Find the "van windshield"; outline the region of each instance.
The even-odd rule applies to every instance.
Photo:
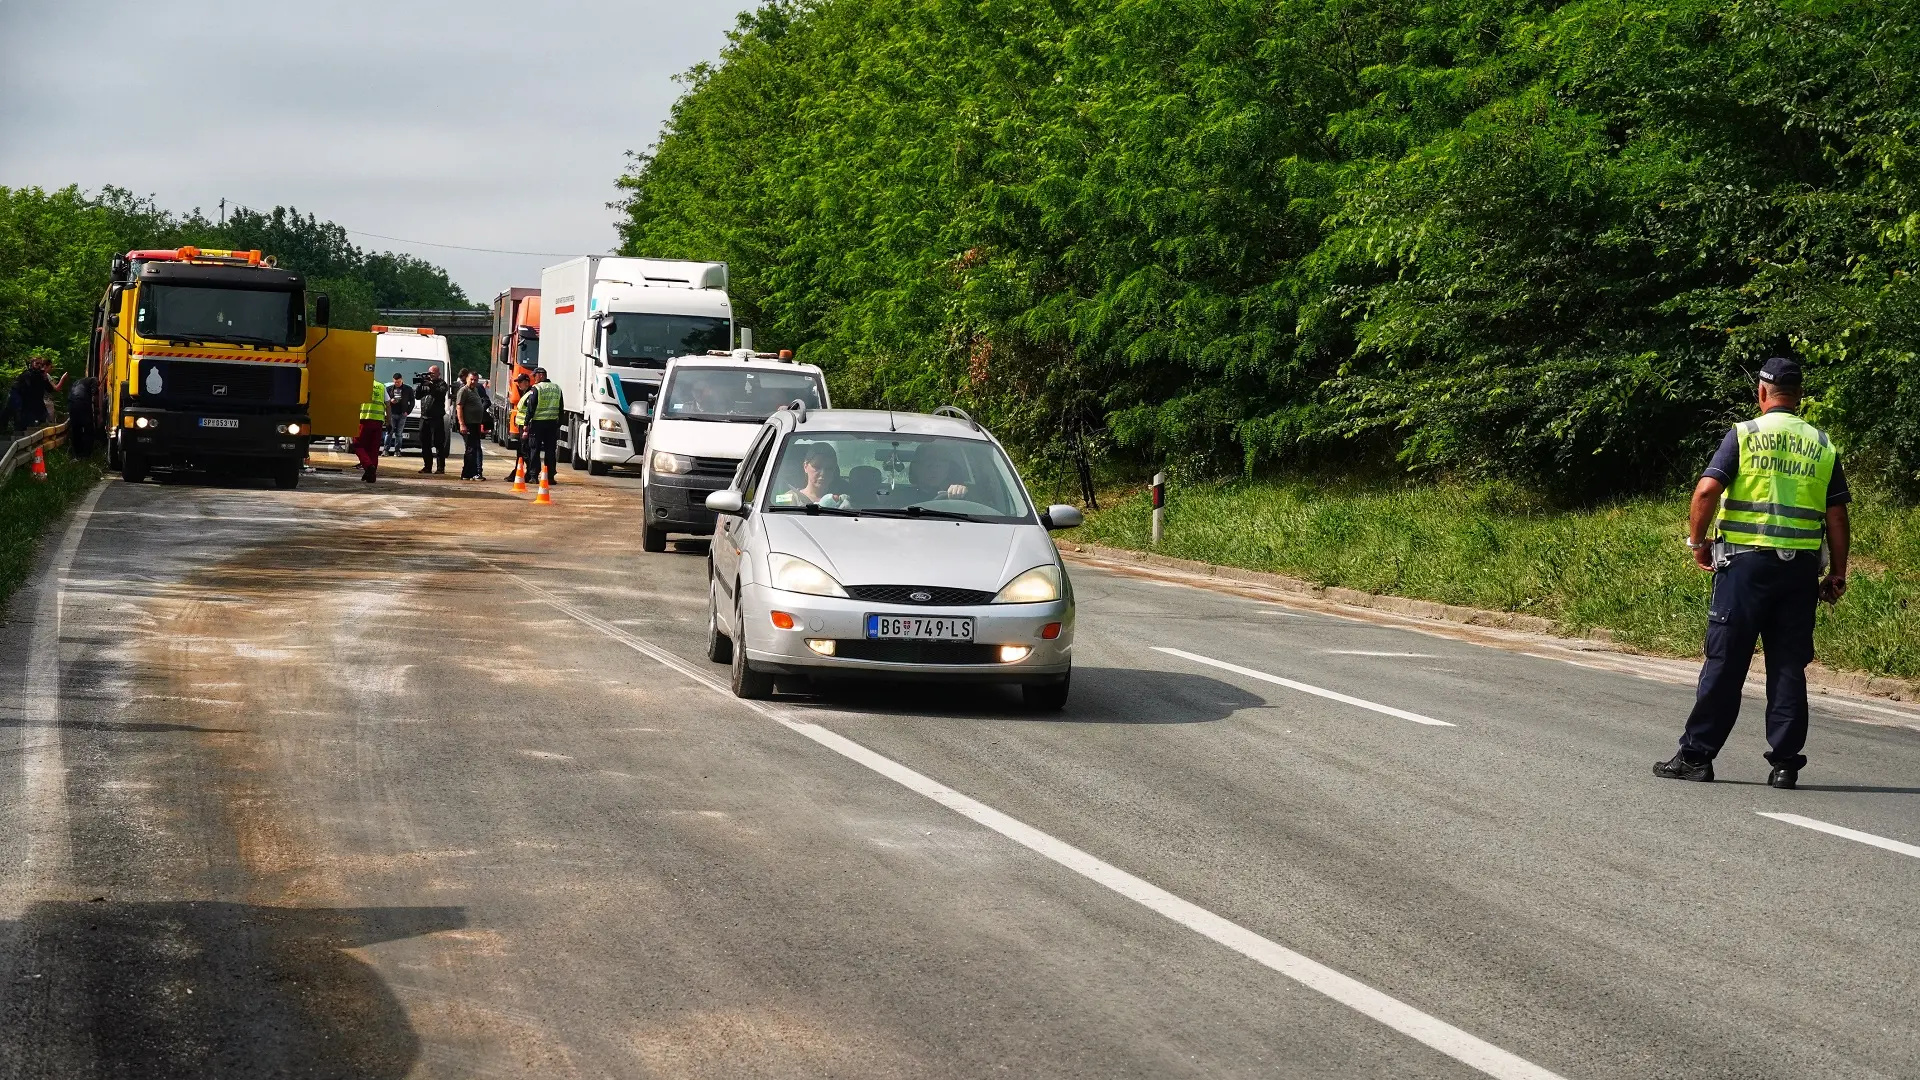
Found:
[[[304,301],[300,292],[220,287],[152,284],[138,290],[136,328],[143,337],[286,347],[305,343]]]
[[[664,392],[665,406],[660,412],[660,419],[760,423],[783,406],[798,398],[810,409],[822,408],[820,378],[812,372],[751,370],[720,367],[677,367]]]
[[[731,332],[730,320],[720,317],[639,313],[616,313],[605,322],[607,360],[611,365],[660,369],[665,367],[667,360],[675,356],[702,355],[710,351],[725,350],[730,346]]]

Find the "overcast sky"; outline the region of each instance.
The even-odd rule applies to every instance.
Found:
[[[121,185],[179,211],[198,206],[215,215],[219,199],[263,209],[289,204],[357,231],[352,240],[364,248],[412,253],[446,267],[471,298],[484,303],[507,285],[537,285],[539,268],[558,260],[397,243],[368,233],[447,245],[573,254],[606,252],[617,242],[609,203],[629,152],[652,144],[680,87],[671,77],[717,54],[745,1],[735,0],[313,0],[299,5],[278,0],[0,0],[0,186]]]

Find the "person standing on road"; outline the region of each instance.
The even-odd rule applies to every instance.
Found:
[[[450,442],[447,421],[450,392],[449,384],[441,377],[439,367],[435,365],[429,368],[427,376],[421,383],[416,396],[421,414],[420,438],[423,457],[422,473],[444,473]]]
[[[523,373],[515,377],[513,384],[513,402],[509,432],[516,455],[515,469],[505,478],[511,482],[517,475],[524,476],[523,469],[529,471],[537,470],[537,466],[529,462],[530,435],[528,425],[533,400],[530,375]]]
[[[1847,484],[1830,438],[1795,414],[1801,400],[1802,370],[1798,360],[1775,357],[1763,364],[1756,396],[1763,415],[1730,430],[1694,490],[1687,542],[1699,567],[1714,572],[1704,661],[1695,703],[1674,757],[1653,767],[1658,777],[1697,781],[1714,780],[1712,763],[1733,729],[1757,639],[1765,643],[1769,786],[1796,788],[1809,723],[1805,668],[1814,657],[1814,626],[1818,601],[1837,603],[1846,591],[1850,538]],[[1831,569],[1822,581],[1821,553],[1830,551]]]
[[[560,386],[549,381],[544,368],[536,368],[533,373],[531,392],[523,398],[529,397],[526,429],[532,440],[531,446],[527,453],[527,462],[537,474],[543,459],[548,485],[554,484],[557,467],[557,452],[558,432],[564,409],[564,397]]]
[[[396,372],[391,383],[385,388],[387,408],[387,421],[385,441],[383,452],[388,456],[400,456],[404,445],[404,425],[413,408],[414,398],[412,389],[406,385],[401,374]]]
[[[455,416],[464,444],[463,464],[461,480],[484,480],[482,452],[482,434],[487,416],[488,402],[480,387],[477,374],[470,371],[465,374],[463,384],[455,399]]]
[[[357,458],[363,469],[363,481],[371,483],[375,481],[382,448],[382,438],[387,416],[387,403],[386,388],[375,378],[371,383],[371,395],[359,408],[360,430],[352,445]]]

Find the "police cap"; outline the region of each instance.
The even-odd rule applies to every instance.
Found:
[[[1798,360],[1785,357],[1772,357],[1765,361],[1758,376],[1761,381],[1783,389],[1798,390],[1802,384],[1802,367]]]
[[[533,373],[544,377],[549,373],[544,367],[538,367],[533,369]]]

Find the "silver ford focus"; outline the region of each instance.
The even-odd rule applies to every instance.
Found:
[[[709,659],[731,664],[733,691],[742,698],[767,698],[778,676],[995,681],[1019,685],[1030,708],[1057,711],[1068,698],[1074,621],[1072,585],[1047,530],[1080,524],[1080,511],[1064,504],[1038,512],[999,442],[957,408],[931,415],[853,410],[812,410],[796,402],[769,418],[727,489],[709,495],[706,505],[719,515],[709,561]]]

